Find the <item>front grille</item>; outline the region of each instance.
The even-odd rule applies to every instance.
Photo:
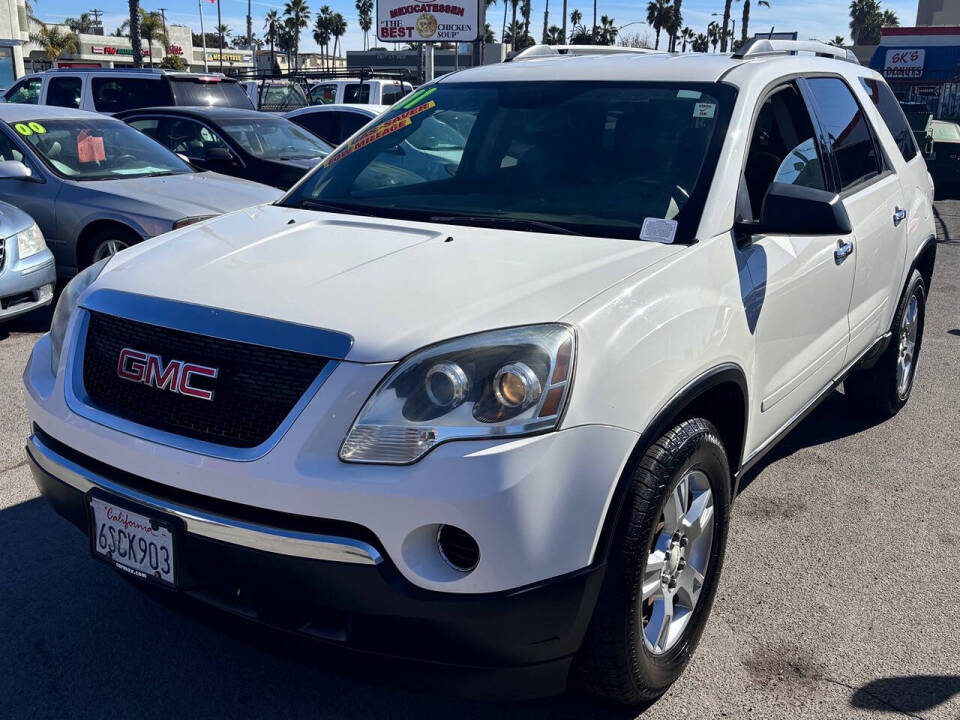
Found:
[[[270,437],[304,394],[328,361],[317,356],[195,334],[90,311],[83,361],[83,383],[90,403],[101,410],[143,425],[195,439],[238,448],[256,447]],[[164,367],[173,359],[218,369],[217,379],[195,377],[193,386],[214,392],[211,401],[124,379],[118,376],[119,355],[124,348],[160,356]]]

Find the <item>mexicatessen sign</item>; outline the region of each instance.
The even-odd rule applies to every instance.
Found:
[[[378,0],[377,11],[377,38],[382,41],[431,42],[471,42],[480,38],[479,3],[475,0],[454,0],[450,2],[411,2],[407,0]]]

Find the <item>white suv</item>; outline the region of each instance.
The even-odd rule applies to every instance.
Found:
[[[931,180],[894,96],[878,74],[834,56],[828,46],[761,41],[737,55],[567,57],[488,66],[447,76],[413,93],[352,137],[277,203],[222,216],[145,242],[77,275],[59,299],[51,331],[38,341],[24,374],[33,429],[27,448],[39,488],[56,510],[89,534],[92,555],[133,576],[350,650],[460,666],[515,696],[560,691],[572,677],[617,702],[634,703],[662,694],[681,672],[698,642],[717,589],[732,502],[743,474],[841,381],[850,400],[892,416],[910,397],[935,254]],[[431,132],[425,120],[438,111],[463,139],[459,145]],[[395,161],[407,141],[433,160],[414,171]]]

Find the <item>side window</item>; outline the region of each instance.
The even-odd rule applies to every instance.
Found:
[[[388,105],[392,105],[402,98],[405,94],[401,85],[399,83],[395,85],[382,85],[382,93],[381,104]]]
[[[918,151],[914,136],[903,110],[889,86],[885,82],[874,79],[861,78],[861,82],[870,98],[897,144],[900,151],[905,161],[910,161],[915,157]]]
[[[206,127],[192,120],[172,120],[170,124],[169,138],[166,144],[174,153],[180,153],[193,160],[204,160],[211,149],[224,149],[229,150],[228,146],[214,133]]]
[[[867,120],[851,91],[840,78],[810,78],[808,82],[827,142],[835,157],[840,177],[841,190],[847,190],[879,174],[883,165],[878,156],[876,146]]]
[[[331,104],[337,102],[337,84],[321,84],[319,85],[314,85],[310,92],[310,98],[311,104]]]
[[[0,130],[0,161],[15,161],[24,162],[24,155],[15,147],[13,143],[5,133]]]
[[[764,198],[772,182],[781,182],[819,189],[825,189],[823,165],[809,113],[796,86],[791,84],[777,89],[766,98],[758,112],[744,169],[741,196],[746,195],[750,202],[743,202],[738,211],[743,218],[758,219]]]
[[[310,114],[291,118],[291,120],[305,129],[334,146],[338,145],[341,142],[339,113],[333,112],[317,112]]]
[[[157,141],[162,142],[160,134],[160,120],[157,118],[139,118],[134,120],[129,121],[129,125],[139,131]]]
[[[26,104],[38,104],[42,85],[42,79],[38,77],[23,80],[12,87],[5,96],[6,102]]]
[[[349,84],[345,86],[343,102],[351,104],[370,104],[370,83],[363,83],[361,84]]]
[[[68,108],[79,109],[81,104],[82,79],[78,77],[58,77],[51,78],[48,85],[46,104],[56,106]]]
[[[114,113],[130,109],[169,104],[169,87],[157,79],[93,77],[92,87],[95,109],[100,112]]]
[[[339,138],[337,142],[341,142],[352,135],[362,127],[366,125],[371,120],[367,116],[349,112],[342,114],[342,124]]]

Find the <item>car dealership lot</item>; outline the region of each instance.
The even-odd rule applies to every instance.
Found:
[[[644,713],[643,718],[783,717],[842,718],[865,716],[956,718],[960,712],[960,628],[956,622],[960,579],[960,310],[960,201],[938,202],[943,234],[928,310],[922,359],[911,403],[892,421],[879,425],[850,409],[836,392],[753,472],[735,507],[724,571],[711,623],[689,669],[668,694]],[[611,711],[585,700],[567,697],[503,707],[411,692],[330,673],[331,657],[320,648],[313,663],[302,648],[249,636],[246,628],[204,613],[197,619],[136,592],[119,574],[89,558],[83,538],[39,499],[21,450],[28,431],[20,375],[31,346],[49,318],[49,312],[0,327],[0,519],[0,690],[11,717],[101,717],[108,711],[117,716],[158,717],[416,718],[431,717],[484,718],[633,717],[630,711]],[[373,675],[402,684],[379,667]]]

